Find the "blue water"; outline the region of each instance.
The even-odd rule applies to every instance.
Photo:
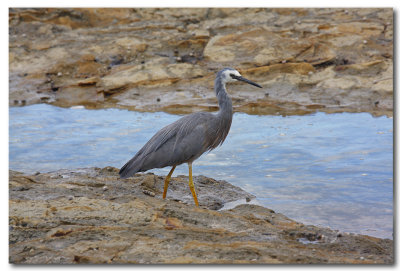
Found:
[[[303,116],[258,116],[235,112],[230,133],[222,147],[216,149],[195,161],[193,174],[226,180],[257,196],[256,202],[304,223],[330,227],[338,230],[365,234],[392,239],[393,225],[393,123],[390,117],[374,117],[367,113],[347,113],[331,114],[319,113]],[[9,137],[10,169],[31,173],[36,171],[45,172],[66,168],[98,167],[111,166],[120,167],[138,151],[157,130],[181,117],[165,113],[144,113],[115,109],[95,110],[59,108],[44,104],[30,106],[9,108]],[[176,167],[174,175],[188,174],[186,164]],[[151,172],[167,175],[169,167]]]

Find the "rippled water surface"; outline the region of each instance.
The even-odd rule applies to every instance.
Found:
[[[338,230],[365,234],[392,239],[393,225],[393,126],[391,118],[383,117],[376,118],[367,113],[316,114],[303,116],[259,116],[235,113],[230,133],[222,146],[203,156],[194,163],[194,175],[203,175],[217,179],[224,179],[257,196],[256,202],[304,223],[330,227]],[[135,154],[157,130],[181,117],[164,113],[143,113],[114,109],[99,110],[67,109],[40,104],[31,106],[10,108],[9,137],[10,169],[31,173],[37,171],[45,172],[65,168],[98,167],[111,166],[120,167]],[[174,175],[188,174],[186,164],[176,167]],[[166,176],[170,167],[151,171]]]

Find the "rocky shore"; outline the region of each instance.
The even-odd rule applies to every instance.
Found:
[[[307,114],[317,110],[328,112],[370,112],[375,115],[393,115],[393,10],[389,8],[345,9],[330,8],[316,9],[245,8],[237,9],[188,8],[184,9],[146,9],[140,8],[108,9],[10,8],[9,13],[9,71],[10,83],[9,106],[20,106],[38,103],[48,103],[65,107],[82,104],[88,108],[103,108],[114,107],[140,111],[163,111],[173,113],[188,113],[201,110],[214,111],[217,105],[213,90],[213,80],[216,72],[223,67],[234,67],[241,71],[243,75],[262,85],[264,89],[256,90],[239,84],[230,86],[229,91],[233,99],[235,110],[252,114]]]
[[[339,232],[331,229],[312,226],[299,223],[269,209],[251,204],[254,197],[248,193],[223,181],[219,181],[197,175],[194,179],[201,207],[195,207],[187,183],[187,176],[172,177],[166,201],[162,199],[163,182],[164,177],[151,174],[138,174],[131,178],[124,180],[118,179],[118,169],[110,167],[69,170],[61,170],[54,172],[29,175],[9,170],[9,262],[16,264],[131,263],[259,263],[296,263],[301,264],[322,263],[377,264],[393,264],[393,240]],[[241,200],[245,203],[230,209],[221,208],[228,203],[236,200]]]
[[[181,9],[139,8],[107,9],[61,8],[9,8],[9,106],[22,106],[39,103],[47,103],[63,107],[82,105],[89,109],[114,108],[151,112],[162,111],[177,114],[217,110],[217,103],[213,89],[214,74],[223,67],[235,67],[246,77],[262,85],[263,90],[232,83],[229,88],[235,111],[257,114],[302,115],[317,111],[332,112],[369,112],[376,116],[393,116],[393,10],[389,8],[348,9],[212,8]],[[163,176],[142,173],[125,180],[118,179],[118,168],[107,167],[67,170],[29,175],[9,170],[9,261],[16,264],[77,263],[324,263],[393,264],[393,241],[302,224],[266,208],[252,204],[254,196],[224,181],[198,176],[194,179],[201,207],[195,207],[187,183],[187,176],[172,177],[166,200],[162,200]],[[230,209],[222,207],[236,201],[243,203]]]

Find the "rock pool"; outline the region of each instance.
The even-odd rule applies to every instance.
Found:
[[[255,203],[265,206],[303,223],[330,227],[338,230],[365,234],[383,238],[392,238],[393,226],[393,119],[385,117],[374,117],[367,113],[342,113],[332,114],[318,113],[302,116],[259,116],[235,112],[231,130],[223,146],[203,156],[194,163],[194,175],[204,175],[212,178],[226,180],[257,196]],[[99,167],[110,166],[121,167],[157,130],[181,117],[165,113],[142,113],[116,109],[88,110],[81,107],[66,109],[43,104],[21,107],[10,107],[9,112],[9,169],[30,173],[38,171],[45,172],[66,168]],[[187,165],[180,165],[173,175],[187,174]],[[170,168],[165,168],[151,171],[165,176]]]

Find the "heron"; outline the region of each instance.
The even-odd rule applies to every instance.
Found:
[[[226,90],[226,83],[241,81],[252,85],[261,88],[261,86],[243,77],[237,70],[230,68],[224,68],[217,73],[214,83],[214,88],[219,107],[219,111],[215,113],[205,112],[197,112],[182,117],[176,121],[166,126],[160,130],[120,169],[119,174],[121,178],[127,178],[132,176],[138,172],[143,172],[155,168],[163,168],[169,166],[173,166],[165,179],[164,184],[163,199],[166,198],[169,183],[176,166],[184,163],[188,163],[189,177],[189,186],[196,206],[199,206],[192,175],[192,163],[202,155],[205,151],[210,151],[223,144],[229,132],[231,126],[233,113],[232,101]]]

